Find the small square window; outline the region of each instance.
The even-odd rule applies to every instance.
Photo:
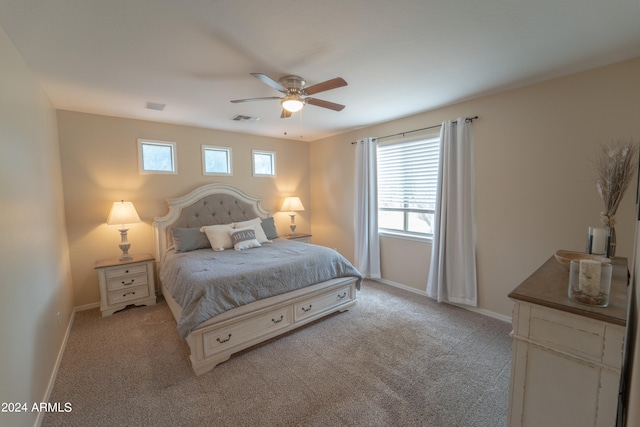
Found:
[[[275,152],[262,151],[256,150],[252,150],[253,158],[253,176],[276,176]]]
[[[139,171],[141,173],[177,174],[176,157],[176,146],[175,142],[156,141],[148,140],[138,139]]]
[[[232,176],[232,166],[231,148],[223,147],[208,146],[202,145],[203,171],[203,175],[223,175]]]

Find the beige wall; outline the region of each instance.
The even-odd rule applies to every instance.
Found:
[[[143,223],[131,225],[128,235],[131,246],[130,253],[153,253],[152,223],[155,217],[165,215],[168,211],[166,199],[181,196],[203,184],[217,182],[232,184],[250,194],[262,197],[262,207],[272,212],[280,233],[288,231],[289,216],[279,211],[285,196],[298,195],[305,206],[310,206],[308,144],[304,142],[267,138],[200,128],[63,111],[58,111],[58,117],[66,213],[74,288],[74,301],[76,306],[99,302],[98,278],[93,265],[99,259],[116,258],[120,255],[118,226],[108,226],[105,222],[113,202],[122,199],[133,202]],[[138,169],[137,137],[177,142],[178,175],[140,174]],[[218,145],[232,148],[233,177],[206,176],[202,174],[201,145]],[[276,177],[252,177],[251,154],[252,149],[276,151]],[[299,232],[310,231],[311,211],[307,210],[295,216]]]
[[[275,213],[278,229],[287,231],[288,215],[277,212],[285,196],[299,195],[308,210],[297,215],[298,231],[312,231],[315,243],[333,247],[353,259],[354,140],[366,136],[377,136],[419,128],[461,116],[480,115],[475,125],[478,246],[479,304],[482,309],[509,316],[512,310],[507,294],[559,248],[583,250],[586,226],[598,224],[601,203],[595,191],[589,160],[595,155],[599,142],[640,137],[640,82],[640,59],[637,59],[474,100],[310,143],[268,138],[198,128],[61,111],[56,114],[4,32],[0,28],[0,55],[3,59],[3,77],[0,81],[0,137],[2,144],[2,233],[5,242],[0,259],[3,283],[0,289],[0,313],[2,383],[0,400],[36,402],[42,400],[74,306],[99,302],[95,260],[119,256],[117,229],[104,223],[112,202],[121,199],[133,201],[144,223],[130,226],[131,252],[153,252],[151,225],[154,217],[167,213],[166,200],[210,182],[228,182],[263,198],[263,207]],[[386,237],[382,239],[383,278],[424,291],[431,245]],[[138,174],[136,138],[140,137],[178,142],[178,175],[142,175]],[[232,146],[234,159],[234,177],[204,177],[201,171],[200,145],[204,144]],[[635,225],[633,188],[621,204],[618,217],[619,255],[631,257]],[[250,153],[253,148],[277,151],[277,178],[252,178]],[[32,425],[36,414],[14,416],[10,425]]]
[[[55,111],[4,31],[0,27],[0,52],[2,75],[0,82],[0,140],[2,151],[0,158],[0,189],[1,211],[0,234],[2,238],[0,249],[0,343],[0,402],[26,402],[30,412],[17,414],[0,413],[0,425],[33,426],[38,414],[30,411],[32,403],[45,401],[49,382],[72,314],[72,291],[65,224],[64,220],[62,187]]]
[[[311,186],[313,217],[312,232],[317,243],[337,248],[348,258],[353,259],[354,241],[353,195],[355,147],[349,142],[368,136],[382,136],[437,124],[446,119],[478,115],[474,125],[476,156],[477,242],[479,308],[510,317],[512,305],[506,295],[558,249],[584,250],[586,228],[598,224],[602,203],[597,195],[590,161],[595,157],[600,144],[617,139],[640,141],[640,58],[573,75],[460,103],[436,110],[311,143]],[[384,279],[425,291],[431,245],[386,237],[381,239],[382,275]],[[631,257],[633,249],[635,182],[618,210],[618,255]]]

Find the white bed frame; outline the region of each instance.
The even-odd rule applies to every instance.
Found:
[[[356,303],[356,277],[334,279],[239,307],[216,316],[200,325],[190,333],[186,340],[190,348],[190,359],[195,375],[200,375],[229,359],[232,354],[277,336],[332,313],[347,310]],[[229,185],[216,183],[202,186],[184,196],[168,200],[169,210],[167,215],[155,218],[153,226],[156,259],[160,268],[164,253],[172,244],[170,229],[174,226],[193,227],[227,222],[229,218],[238,222],[257,217],[266,218],[270,213],[260,207],[260,199]],[[160,282],[162,292],[176,320],[180,318],[181,308]],[[217,210],[211,210],[214,204]]]

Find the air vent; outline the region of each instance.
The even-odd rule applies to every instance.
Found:
[[[258,117],[254,117],[242,115],[237,115],[233,117],[232,116],[231,120],[241,122],[255,122],[259,120],[259,118]]]
[[[146,104],[146,108],[148,109],[160,111],[163,111],[166,106],[166,104],[157,103],[153,102],[147,102]]]

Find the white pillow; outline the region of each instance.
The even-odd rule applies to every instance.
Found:
[[[252,226],[243,228],[235,229],[230,232],[230,237],[236,251],[239,251],[251,248],[259,247],[261,246],[260,242],[256,239],[255,228]]]
[[[205,233],[214,251],[222,251],[226,249],[230,249],[234,247],[229,233],[233,231],[233,224],[225,224],[223,225],[216,225],[204,226],[200,228],[200,231]]]
[[[272,241],[268,239],[261,225],[262,219],[258,217],[251,220],[239,222],[234,223],[234,228],[237,229],[252,226],[254,227],[256,238],[259,243],[271,243]]]

